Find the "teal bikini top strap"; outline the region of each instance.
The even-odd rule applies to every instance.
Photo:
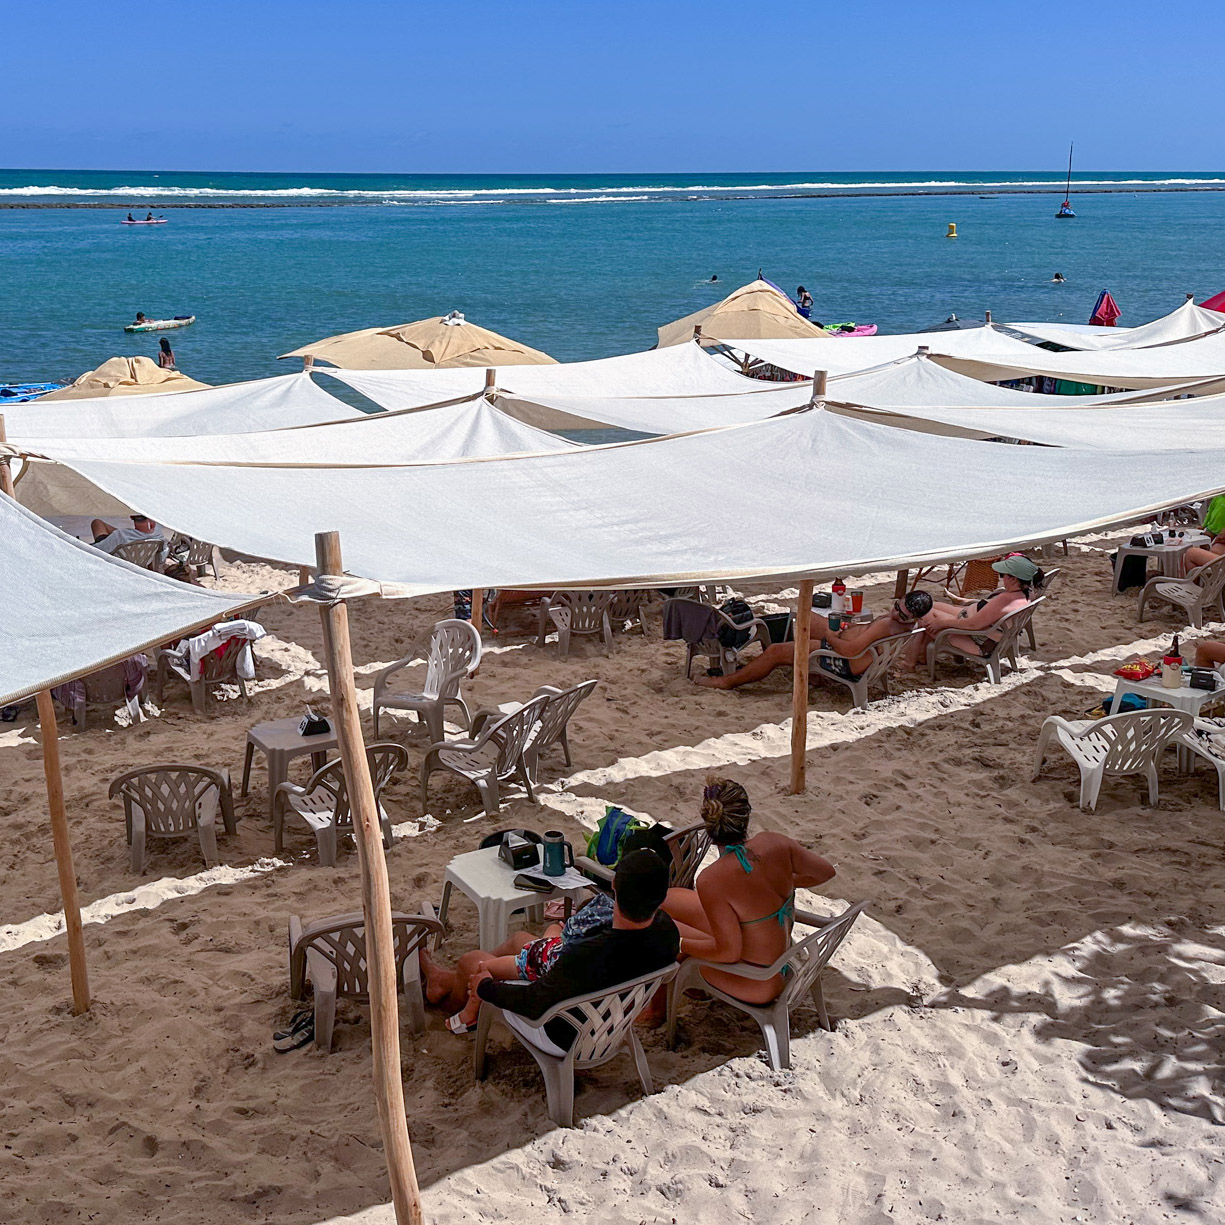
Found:
[[[751,873],[753,869],[743,844],[729,844],[724,847],[724,851],[732,853],[738,861],[746,874]]]

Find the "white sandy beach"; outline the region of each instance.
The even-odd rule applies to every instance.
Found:
[[[473,1083],[470,1040],[452,1037],[434,1012],[421,1036],[402,1026],[402,1060],[410,1128],[428,1215],[434,1221],[757,1222],[1208,1222],[1225,1212],[1220,1124],[1225,1123],[1225,826],[1214,774],[1163,772],[1160,805],[1150,809],[1140,779],[1107,782],[1095,814],[1079,811],[1073,762],[1056,754],[1039,780],[1029,781],[1037,729],[1047,713],[1078,717],[1114,686],[1110,671],[1135,650],[1154,652],[1182,623],[1156,608],[1137,626],[1134,597],[1108,598],[1104,539],[1056,557],[1064,583],[1036,620],[1038,650],[998,688],[954,667],[853,715],[843,690],[813,687],[806,796],[786,795],[790,671],[732,693],[701,691],[682,678],[682,645],[620,635],[611,656],[579,644],[565,661],[507,623],[468,691],[478,705],[525,698],[541,683],[602,682],[572,724],[573,768],[550,762],[542,808],[514,799],[495,822],[480,815],[476,792],[438,774],[424,821],[414,767],[386,795],[398,836],[388,858],[393,904],[404,911],[438,898],[444,864],[497,827],[565,828],[577,840],[609,801],[679,825],[695,818],[704,772],[722,769],[748,786],[760,828],[785,830],[839,866],[817,909],[871,903],[825,979],[836,1034],[798,1013],[791,1073],[769,1072],[753,1025],[715,1004],[686,1000],[675,1053],[654,1032],[644,1039],[658,1093],[643,1100],[627,1059],[580,1078],[576,1131],[557,1131],[546,1118],[541,1077],[527,1055],[498,1038],[489,1080]],[[370,1081],[369,1029],[361,1010],[343,1005],[334,1053],[274,1054],[270,1037],[295,1009],[287,994],[286,919],[349,911],[359,904],[356,856],[323,870],[303,833],[275,858],[260,766],[235,836],[220,839],[224,868],[205,875],[194,841],[155,847],[146,877],[130,874],[120,806],[105,797],[110,777],[158,759],[228,767],[237,785],[247,727],[327,702],[317,611],[280,604],[266,609],[253,702],[226,701],[205,721],[193,716],[184,690],[172,691],[159,718],[123,729],[100,717],[60,742],[95,1001],[90,1014],[72,1018],[37,733],[27,714],[0,734],[0,808],[8,835],[0,859],[0,960],[7,988],[3,1074],[5,1222],[388,1224],[392,1219]],[[371,677],[451,609],[446,597],[352,604],[353,648],[367,710]],[[247,591],[293,581],[261,567],[228,565],[221,585]],[[446,950],[454,955],[475,943],[475,914],[460,898]],[[876,575],[867,602],[883,609],[893,577]],[[750,598],[778,605],[786,592],[760,590]]]

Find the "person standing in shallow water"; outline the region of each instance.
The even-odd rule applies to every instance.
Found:
[[[806,319],[810,318],[814,302],[812,296],[802,285],[797,288],[797,310],[801,317]]]
[[[158,366],[162,369],[169,370],[176,370],[176,360],[171,346],[167,338],[162,337],[159,342],[159,351],[157,357]]]

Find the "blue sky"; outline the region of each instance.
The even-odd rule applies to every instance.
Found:
[[[422,4],[409,0],[191,0],[187,3],[9,0],[0,7],[0,43],[4,48],[4,104],[0,111],[0,164],[5,167],[420,172],[553,172],[838,169],[1033,169],[1059,164],[1069,138],[1077,141],[1079,169],[1223,169],[1225,128],[1219,117],[1219,55],[1225,39],[1225,3],[1190,0],[1171,6],[1125,0],[1096,5],[1074,0],[1001,4],[899,0],[756,0],[615,0],[611,3],[467,0]]]

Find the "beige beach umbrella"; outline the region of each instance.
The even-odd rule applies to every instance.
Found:
[[[693,338],[695,327],[701,326],[703,335],[714,338],[781,339],[830,338],[825,332],[798,314],[795,306],[787,296],[766,281],[758,279],[736,290],[718,303],[658,328],[658,347],[662,348],[685,343]]]
[[[485,368],[515,365],[556,364],[556,360],[546,354],[469,322],[462,313],[453,311],[448,315],[390,327],[365,329],[322,339],[285,354],[281,358],[301,357],[309,364],[313,361],[326,361],[338,367],[350,369],[396,369]]]
[[[162,369],[151,359],[141,356],[129,357],[112,357],[98,367],[81,375],[69,386],[41,397],[40,402],[97,397],[202,390],[210,385],[191,379],[180,371]]]

